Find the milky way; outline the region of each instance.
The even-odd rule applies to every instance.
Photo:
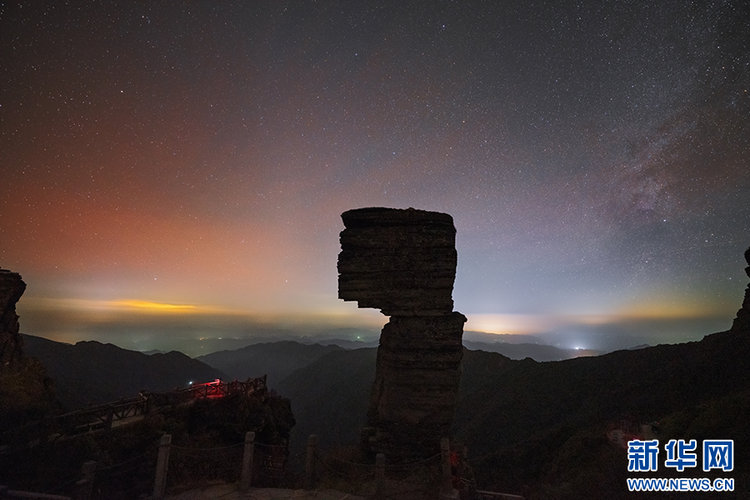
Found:
[[[750,34],[747,2],[522,2],[382,2],[367,7],[349,2],[288,2],[72,3],[35,1],[0,5],[3,78],[0,82],[0,267],[20,272],[29,285],[25,300],[30,304],[107,304],[135,301],[186,305],[241,314],[364,315],[336,299],[336,266],[341,211],[364,206],[412,207],[451,213],[456,221],[459,262],[455,294],[456,309],[468,315],[467,329],[552,334],[595,341],[634,332],[654,342],[688,340],[730,326],[746,285],[741,254],[750,243]],[[631,337],[607,347],[629,345]]]

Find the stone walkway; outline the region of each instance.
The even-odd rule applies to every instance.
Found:
[[[233,484],[218,484],[199,489],[186,491],[176,495],[166,496],[164,500],[287,500],[291,499],[298,500],[365,500],[364,498],[334,490],[322,490],[316,491],[268,488],[252,488],[246,492],[239,491],[237,483]]]

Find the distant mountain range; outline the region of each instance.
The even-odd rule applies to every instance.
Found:
[[[253,344],[236,350],[226,350],[200,356],[195,359],[224,372],[232,379],[244,380],[250,377],[257,377],[267,375],[267,382],[270,388],[275,388],[279,382],[297,370],[310,364],[326,354],[335,351],[343,350],[343,348],[333,344],[324,346],[316,343],[308,345],[293,341],[280,341],[278,342]]]
[[[525,494],[535,498],[626,498],[627,452],[609,441],[607,431],[617,426],[638,428],[642,423],[660,421],[660,439],[734,439],[737,456],[734,476],[745,492],[750,484],[750,429],[747,425],[750,401],[750,337],[726,331],[704,337],[703,341],[619,351],[601,356],[542,363],[530,359],[512,360],[498,353],[465,350],[454,435],[468,446],[470,459],[482,488]],[[376,348],[331,352],[279,383],[279,393],[291,399],[297,423],[291,439],[294,446],[301,447],[308,434],[315,433],[326,448],[357,442],[358,433],[364,423],[369,392],[374,376]]]
[[[339,339],[318,339],[315,344],[306,338],[298,341],[286,340],[282,341],[257,343],[233,350],[224,350],[196,357],[196,359],[222,371],[231,377],[242,380],[251,377],[256,377],[267,373],[269,386],[274,388],[283,380],[297,370],[311,364],[330,352],[347,349],[349,350],[373,347],[377,347],[378,342],[368,342]],[[600,355],[600,351],[565,349],[533,343],[487,342],[464,340],[463,345],[469,349],[500,353],[511,359],[531,358],[537,361],[556,361],[578,357]]]
[[[490,343],[464,340],[463,345],[468,349],[499,353],[511,359],[518,360],[528,358],[541,362],[548,361],[559,361],[578,357],[591,356],[597,356],[604,353],[598,351],[582,349],[562,349],[552,346],[533,343],[516,343],[496,342]]]
[[[581,353],[535,344],[483,343],[469,340],[465,343],[482,350],[464,350],[461,383],[453,434],[466,445],[480,488],[523,494],[530,498],[626,498],[627,452],[609,440],[607,430],[659,421],[659,439],[733,439],[735,444],[735,477],[738,491],[747,491],[750,484],[750,429],[747,425],[750,403],[750,337],[733,331],[705,336],[703,341],[619,351],[600,356],[541,362],[529,358],[556,359]],[[141,389],[158,391],[186,385],[190,380],[241,379],[268,374],[271,387],[290,400],[297,424],[291,435],[292,453],[300,451],[309,434],[317,434],[323,448],[357,444],[374,376],[377,348],[345,349],[336,345],[305,344],[291,341],[256,344],[232,351],[223,351],[193,359],[177,352],[147,355],[96,342],[64,344],[24,335],[26,354],[40,359],[53,379],[59,399],[72,408],[134,395]],[[515,360],[492,350],[501,349],[522,360]]]
[[[104,344],[94,341],[82,341],[73,345],[22,334],[25,354],[40,360],[49,376],[53,379],[57,399],[69,410],[116,400],[120,398],[136,396],[140,390],[158,392],[186,386],[192,381],[209,381],[219,378],[229,378],[223,372],[176,351],[150,355],[120,348],[111,344]]]
[[[280,394],[290,399],[297,424],[292,431],[290,444],[293,450],[302,450],[310,434],[317,434],[321,443],[326,448],[336,445],[357,444],[359,440],[359,434],[364,424],[370,392],[374,382],[377,348],[365,348],[353,350],[342,350],[329,353],[307,366],[298,370],[280,382],[277,389]]]
[[[58,400],[71,409],[133,396],[140,390],[161,391],[187,385],[191,380],[206,381],[217,378],[245,380],[250,377],[267,375],[270,388],[289,387],[292,382],[280,383],[297,371],[308,366],[330,353],[365,347],[377,347],[377,342],[354,341],[343,339],[317,339],[319,343],[310,343],[313,339],[256,343],[239,349],[219,351],[192,359],[176,351],[165,353],[157,351],[142,353],[95,341],[83,341],[73,345],[24,334],[25,353],[40,360],[53,380]],[[539,361],[559,360],[592,353],[572,350],[565,350],[543,345],[522,343],[464,341],[469,348],[501,353],[513,359],[533,358]],[[473,338],[483,338],[478,333]]]

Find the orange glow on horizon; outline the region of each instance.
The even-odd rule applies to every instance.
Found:
[[[348,303],[340,302],[325,310],[319,310],[301,308],[287,311],[233,308],[210,304],[169,302],[138,299],[117,299],[113,300],[97,299],[34,297],[24,297],[19,303],[18,308],[20,316],[27,318],[32,315],[43,316],[51,314],[57,317],[61,314],[68,318],[74,318],[83,323],[95,323],[100,321],[123,320],[129,317],[148,316],[158,321],[160,316],[167,318],[174,318],[178,316],[204,316],[220,322],[231,321],[243,323],[263,324],[290,328],[347,327],[380,328],[388,321],[387,317],[374,310],[357,308]]]
[[[550,321],[542,316],[534,315],[510,314],[467,314],[468,320],[464,327],[464,331],[479,331],[488,333],[505,334],[529,334],[547,330],[551,325]]]
[[[193,312],[198,308],[194,305],[184,304],[175,304],[154,302],[139,300],[120,300],[109,302],[115,307],[121,306],[127,308],[133,308],[143,310],[151,310],[161,312]]]
[[[467,314],[468,320],[464,328],[465,331],[478,331],[497,334],[530,334],[547,332],[564,325],[602,325],[623,322],[654,320],[685,320],[718,317],[715,304],[668,304],[653,302],[654,303],[633,304],[619,311],[599,314],[574,313],[566,314],[543,313],[535,314]]]
[[[87,299],[65,299],[30,297],[24,299],[20,305],[30,310],[53,311],[64,311],[70,313],[98,313],[121,312],[164,314],[179,313],[216,313],[227,312],[217,307],[152,301],[133,299],[105,300]]]
[[[716,298],[709,298],[692,295],[686,295],[678,299],[668,298],[670,290],[662,291],[655,291],[648,293],[643,293],[639,299],[625,302],[609,314],[593,315],[594,318],[603,318],[607,321],[653,319],[686,319],[706,317],[717,317],[723,314],[734,314],[734,304],[728,305],[723,303]]]

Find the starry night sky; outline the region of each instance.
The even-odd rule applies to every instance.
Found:
[[[29,288],[19,304],[23,332],[61,339],[86,338],[104,321],[109,326],[139,315],[181,317],[213,325],[227,317],[281,322],[382,325],[387,318],[338,300],[336,262],[342,211],[365,206],[412,207],[449,213],[455,220],[459,257],[454,307],[469,317],[466,330],[544,334],[561,345],[601,348],[693,340],[730,326],[747,284],[742,253],[750,244],[750,5],[741,1],[583,1],[287,2],[68,2],[54,1],[0,3],[0,266],[21,273]]]

